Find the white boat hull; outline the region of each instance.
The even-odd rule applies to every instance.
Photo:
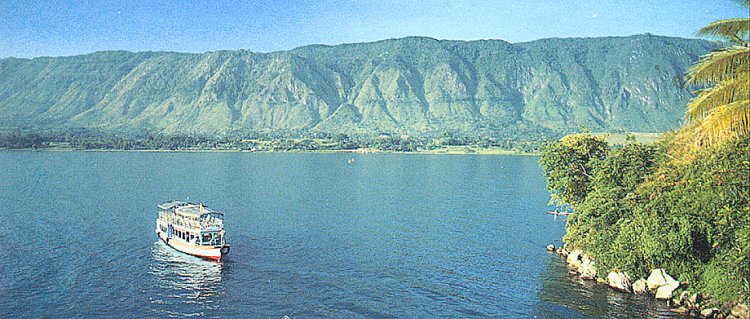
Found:
[[[229,245],[225,245],[217,247],[213,246],[202,246],[196,245],[186,242],[179,238],[168,238],[166,234],[157,229],[156,230],[157,235],[169,246],[181,252],[191,255],[211,260],[220,261],[224,254],[228,253]],[[223,249],[225,253],[221,253]]]

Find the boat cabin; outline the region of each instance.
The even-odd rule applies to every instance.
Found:
[[[170,238],[178,238],[190,244],[202,246],[221,246],[225,244],[223,224],[224,214],[220,212],[213,210],[201,204],[197,204],[181,201],[171,201],[159,205],[158,228]]]

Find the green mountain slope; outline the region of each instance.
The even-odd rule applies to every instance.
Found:
[[[692,62],[715,47],[712,42],[648,35],[626,37],[551,39],[515,44],[497,40],[473,41],[448,41],[417,37],[332,46],[313,45],[283,52],[257,53],[246,51],[221,51],[202,54],[105,52],[70,57],[0,60],[0,126],[7,128],[91,128],[134,131],[228,133],[259,131],[319,131],[335,133],[420,132],[474,132],[481,129],[502,130],[517,127],[541,127],[563,132],[583,126],[593,130],[662,131],[679,126],[690,93],[681,86],[683,75]]]

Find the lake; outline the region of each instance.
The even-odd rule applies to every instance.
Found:
[[[560,244],[565,221],[546,214],[549,197],[537,157],[505,156],[313,153],[103,152],[5,151],[0,152],[0,283],[0,317],[168,318],[173,317],[266,318],[471,318],[672,318],[669,310],[645,297],[622,294],[568,275],[562,259],[544,249],[548,243]],[[158,241],[154,232],[157,203],[174,199],[201,202],[226,213],[227,238],[233,249],[220,264],[180,254]]]

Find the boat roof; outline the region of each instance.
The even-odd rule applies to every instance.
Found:
[[[172,201],[163,203],[158,205],[159,208],[164,210],[173,209],[178,213],[184,215],[201,216],[207,214],[217,214],[223,216],[223,213],[214,210],[202,204],[198,204],[187,202],[174,200]]]
[[[201,216],[208,214],[213,214],[224,215],[224,214],[209,208],[202,204],[196,204],[188,203],[187,205],[178,207],[174,211],[182,215]]]
[[[157,204],[158,208],[166,210],[171,209],[182,206],[189,205],[196,205],[191,203],[183,201],[176,200],[172,200],[158,205]]]

